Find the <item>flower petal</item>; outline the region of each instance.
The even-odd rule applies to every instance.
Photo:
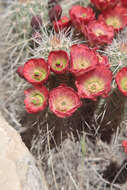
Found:
[[[71,72],[76,76],[78,76],[84,74],[84,73],[94,69],[99,62],[98,57],[96,55],[95,51],[91,49],[84,45],[73,45],[71,48],[71,61],[70,72]]]

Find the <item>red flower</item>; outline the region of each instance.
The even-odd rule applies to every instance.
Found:
[[[49,73],[49,67],[47,63],[44,59],[40,58],[41,59],[31,59],[27,62],[24,65],[24,69],[23,71],[25,79],[29,82],[33,84],[40,84],[47,80]]]
[[[56,114],[57,116],[62,118],[71,116],[81,105],[82,104],[78,95],[72,88],[68,87],[65,85],[61,85],[56,88],[55,88],[50,92],[49,97],[49,104],[50,110]]]
[[[65,16],[60,19],[61,20],[55,21],[53,23],[53,25],[56,32],[57,33],[62,30],[66,30],[67,29],[71,26],[71,22],[69,18]]]
[[[102,45],[109,44],[112,42],[114,35],[114,31],[112,27],[107,26],[104,22],[97,21],[93,21],[91,22],[86,26],[84,26],[83,32],[88,39],[90,44],[93,46],[94,45],[98,46]]]
[[[112,74],[111,72],[106,66],[102,65],[98,65],[95,70],[90,71],[81,76],[79,76],[76,80],[76,86],[78,90],[78,93],[81,98],[86,98],[96,100],[96,97],[100,96],[107,97],[109,92],[111,88]]]
[[[70,17],[73,24],[77,28],[81,30],[81,28],[80,28],[82,24],[89,24],[87,23],[95,19],[95,15],[92,9],[93,8],[86,8],[79,5],[76,5],[72,7],[69,11]]]
[[[121,2],[123,6],[127,6],[127,0],[121,0]]]
[[[71,63],[70,72],[71,72],[76,76],[78,76],[95,68],[97,64],[99,64],[98,60],[98,56],[97,58],[95,51],[88,48],[87,46],[83,45],[73,45],[71,48]]]
[[[52,71],[58,74],[62,74],[66,72],[68,68],[69,64],[69,58],[68,54],[64,51],[63,50],[59,50],[57,51],[51,51],[48,57],[48,64],[49,64]]]
[[[103,12],[103,14],[99,16],[99,20],[102,21],[104,21],[108,26],[112,26],[116,32],[117,32],[124,28],[127,24],[127,9],[120,6],[116,6],[114,9],[107,11]]]
[[[127,140],[125,140],[122,142],[122,146],[125,148],[125,152],[127,155]]]
[[[47,104],[48,92],[45,86],[35,86],[35,88],[30,88],[24,91],[24,93],[26,97],[24,101],[26,109],[28,113],[36,113],[40,111],[44,110]]]
[[[57,4],[58,5],[56,5],[52,8],[50,9],[49,13],[49,17],[51,22],[56,21],[60,19],[62,12],[62,10],[61,6]]]
[[[118,2],[118,0],[91,0],[91,2],[95,5],[97,9],[102,10],[108,9],[114,7]]]
[[[19,66],[17,70],[17,74],[22,78],[24,78],[23,69],[25,68],[23,66]]]
[[[119,69],[121,70],[117,73],[115,78],[116,80],[117,85],[120,91],[126,96],[127,96],[127,67],[123,67],[125,68]]]
[[[42,20],[40,16],[38,15],[34,16],[33,16],[31,20],[31,24],[32,28],[37,30],[38,28],[39,30],[42,25]]]

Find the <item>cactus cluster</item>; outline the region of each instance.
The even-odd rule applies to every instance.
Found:
[[[118,0],[105,1],[97,0],[48,0],[26,0],[12,1],[10,0],[4,13],[1,19],[5,21],[3,25],[1,39],[2,49],[6,49],[6,58],[0,66],[1,78],[0,82],[2,94],[1,97],[1,108],[5,116],[15,127],[22,135],[24,142],[28,143],[31,151],[38,161],[44,168],[51,187],[55,189],[57,185],[53,180],[49,180],[48,175],[53,170],[52,161],[56,164],[54,177],[58,178],[58,185],[57,189],[61,188],[62,178],[66,183],[67,179],[57,167],[57,162],[71,180],[71,182],[64,185],[63,188],[71,190],[76,189],[86,189],[91,185],[90,189],[120,189],[120,180],[124,185],[127,177],[124,170],[126,165],[126,147],[127,127],[126,123],[127,119],[127,103],[126,99],[127,93],[127,18],[127,7],[123,7],[122,0],[118,4]],[[66,154],[67,146],[58,147],[58,153],[55,152],[54,146],[60,145],[62,140],[70,135],[71,139],[78,139],[76,146],[76,150],[72,151],[69,150],[68,158]],[[82,175],[82,179],[78,184],[75,180],[81,176],[76,176],[73,170],[72,162],[69,158],[75,158],[75,151],[78,159],[76,166],[77,171]],[[91,170],[91,179],[88,175],[87,181],[83,182],[83,177],[88,174],[90,168]],[[109,176],[110,168],[114,168],[113,176]],[[75,142],[69,143],[72,150],[75,146]],[[117,169],[121,171],[121,177],[118,177]],[[83,140],[82,132],[87,137]],[[127,188],[122,185],[123,190]],[[65,158],[62,151],[65,151]],[[116,13],[118,13],[118,17],[116,19]],[[82,166],[78,163],[83,162]],[[93,157],[92,161],[88,160]],[[46,157],[43,157],[43,152]],[[65,162],[60,161],[64,159]],[[61,176],[59,181],[59,175]]]

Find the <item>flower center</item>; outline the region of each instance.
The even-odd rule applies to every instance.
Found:
[[[95,32],[96,36],[100,36],[105,34],[104,31],[98,28],[98,29],[95,30]]]
[[[56,110],[63,112],[65,112],[73,108],[74,104],[72,99],[70,97],[64,96],[59,96],[61,97],[57,97],[55,102],[55,106]]]
[[[108,17],[106,20],[106,24],[109,25],[113,26],[115,28],[120,28],[122,24],[119,18],[117,17],[115,17],[111,16],[113,17]]]
[[[88,88],[91,93],[94,93],[98,91],[99,85],[98,83],[93,83],[89,84]]]
[[[58,71],[60,71],[65,68],[66,64],[66,60],[62,59],[58,60],[55,60],[52,65],[52,68]]]
[[[45,79],[46,75],[46,71],[41,69],[39,70],[35,70],[32,77],[36,80],[41,81],[41,80]]]
[[[123,77],[121,80],[121,86],[123,90],[127,91],[127,77]]]
[[[62,23],[66,23],[66,20],[64,19],[61,20]]]
[[[56,63],[56,67],[58,67],[62,66],[62,65],[60,61],[57,61]]]
[[[94,94],[99,92],[103,90],[104,88],[104,83],[102,79],[98,78],[94,78],[90,79],[89,78],[86,82],[85,80],[85,85],[84,83],[85,87],[89,93]]]
[[[37,106],[38,106],[42,105],[44,98],[42,95],[38,94],[37,94],[32,97],[31,98],[31,103]]]
[[[77,58],[74,62],[74,69],[84,69],[90,66],[90,65],[89,61],[84,59],[84,57],[80,57],[82,58]]]
[[[83,12],[82,17],[86,17],[87,15],[88,14],[84,13]]]

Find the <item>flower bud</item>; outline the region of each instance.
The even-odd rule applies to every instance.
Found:
[[[24,66],[23,68],[23,66],[19,66],[17,69],[17,75],[18,73],[19,77],[24,78],[23,71]]]
[[[32,28],[37,30],[38,28],[39,30],[42,25],[42,20],[40,16],[38,15],[34,16],[33,16],[31,20],[31,24]]]
[[[60,19],[62,13],[62,9],[60,5],[56,4],[58,5],[56,5],[52,8],[50,9],[49,14],[50,21],[52,22]]]

